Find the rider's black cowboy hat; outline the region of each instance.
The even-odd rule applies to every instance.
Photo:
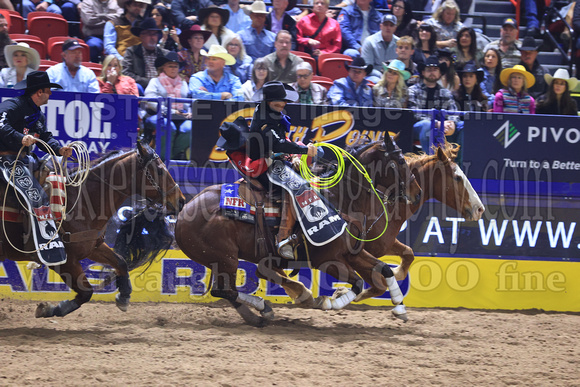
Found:
[[[61,85],[54,83],[50,82],[50,79],[47,73],[43,71],[32,71],[27,75],[26,79],[19,82],[14,86],[14,89],[25,90],[25,94],[30,94],[37,90],[45,88],[53,88],[64,89]]]
[[[350,64],[346,61],[344,65],[348,72],[351,68],[356,69],[360,69],[365,70],[366,74],[368,75],[373,69],[373,65],[369,64],[366,64],[365,60],[361,57],[356,57]]]
[[[463,68],[457,70],[457,72],[460,76],[460,78],[463,73],[473,73],[475,74],[477,78],[477,82],[480,83],[483,81],[484,76],[484,72],[482,69],[478,69],[474,62],[472,61],[468,61],[463,67]]]
[[[278,81],[271,81],[266,83],[265,83],[263,87],[255,93],[252,99],[257,102],[262,101],[276,101],[295,102],[299,97],[297,92],[291,86]]]
[[[232,122],[224,122],[219,129],[221,136],[217,141],[216,146],[228,151],[234,151],[242,148],[245,144],[248,136],[249,130],[247,123],[244,117],[240,116]]]

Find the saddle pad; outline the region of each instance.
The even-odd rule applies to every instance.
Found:
[[[221,189],[220,200],[220,207],[222,210],[222,215],[234,219],[254,224],[256,208],[243,200],[239,195],[239,184],[224,184]],[[264,207],[264,211],[266,219],[266,224],[269,226],[277,226],[280,222],[280,209],[275,207]]]
[[[4,180],[9,183],[27,204],[32,228],[32,232],[39,260],[46,265],[58,265],[66,262],[66,254],[64,249],[64,245],[56,233],[57,230],[49,204],[49,199],[38,182],[32,176],[26,165],[20,160],[11,160],[4,156],[4,160],[0,163],[0,167]],[[11,177],[14,171],[14,178]]]
[[[268,173],[268,178],[272,183],[280,186],[288,192],[294,199],[292,202],[299,221],[304,234],[310,243],[316,246],[322,246],[332,241],[341,236],[346,227],[346,223],[327,200],[314,189],[310,186],[308,182],[295,172],[290,165],[280,160],[276,160],[272,165]]]

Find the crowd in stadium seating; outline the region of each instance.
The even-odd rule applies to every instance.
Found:
[[[346,0],[337,5],[343,9],[337,14],[328,8],[338,0],[304,0],[312,9],[296,9],[296,0],[274,0],[269,4],[256,0],[250,5],[240,5],[239,0],[175,0],[171,1],[139,0],[67,0],[47,2],[23,0],[21,13],[25,17],[36,10],[62,14],[71,23],[68,34],[84,38],[62,42],[62,58],[49,57],[57,63],[46,69],[52,81],[60,84],[68,91],[143,95],[149,97],[166,97],[241,101],[248,100],[268,81],[275,80],[290,84],[299,92],[299,103],[427,109],[438,108],[450,110],[558,114],[578,114],[570,92],[577,82],[563,69],[552,76],[537,60],[536,28],[533,23],[525,39],[518,41],[518,27],[515,19],[507,18],[501,27],[500,40],[492,41],[477,31],[462,24],[458,13],[472,1],[435,1],[420,7],[436,6],[431,17],[423,20],[412,15],[419,2],[410,0]],[[13,41],[8,33],[8,19],[0,12],[0,87],[12,87],[31,71],[39,68],[44,59],[27,43]],[[172,112],[172,128],[176,133],[187,134],[191,129],[191,113],[183,104],[176,104]],[[459,116],[451,116],[439,124],[449,139],[461,142],[463,123]],[[425,147],[429,140],[430,116],[416,113],[415,136]],[[146,127],[156,126],[156,107],[151,103],[144,105]],[[103,65],[96,74],[82,63],[89,60]],[[185,142],[177,141],[174,153],[183,154]],[[91,58],[86,58],[86,45]]]

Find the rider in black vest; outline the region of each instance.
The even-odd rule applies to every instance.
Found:
[[[279,82],[272,81],[265,84],[262,89],[257,92],[253,99],[260,102],[255,110],[250,128],[250,134],[259,132],[260,136],[250,135],[247,146],[250,158],[256,160],[263,158],[268,158],[273,154],[307,154],[311,157],[317,156],[317,147],[312,144],[306,146],[292,142],[285,136],[290,127],[290,118],[282,112],[288,102],[294,102],[298,99],[298,95],[292,87]],[[293,259],[293,255],[290,236],[296,220],[290,201],[289,195],[284,192],[284,198],[281,223],[277,237],[277,246],[279,254],[284,258]]]
[[[37,137],[49,144],[53,151],[65,157],[71,157],[72,149],[67,146],[61,147],[57,140],[53,138],[52,133],[46,129],[46,118],[40,109],[41,105],[46,104],[51,94],[51,88],[63,88],[59,85],[51,82],[46,72],[35,71],[28,74],[26,80],[17,84],[14,89],[25,89],[24,95],[0,103],[0,155],[16,155],[23,145],[28,147],[34,144]],[[30,153],[28,148],[25,153]]]

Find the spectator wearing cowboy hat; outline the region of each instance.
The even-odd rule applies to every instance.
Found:
[[[251,25],[251,21],[250,17],[246,14],[245,10],[239,4],[240,0],[228,0],[226,4],[220,6],[225,9],[229,12],[229,21],[225,26],[234,32],[237,33],[243,29],[247,28]]]
[[[140,88],[140,95],[142,95],[149,82],[152,78],[157,76],[157,69],[155,66],[156,59],[165,56],[169,51],[159,47],[157,45],[162,35],[162,31],[157,26],[157,24],[153,18],[146,18],[141,21],[136,23],[131,29],[132,34],[139,37],[141,44],[130,47],[126,50],[122,63],[123,67],[123,75],[132,77]]]
[[[4,54],[8,64],[9,68],[3,68],[0,72],[0,87],[5,88],[12,88],[17,83],[25,79],[28,74],[33,71],[38,70],[40,63],[40,57],[38,53],[35,49],[29,47],[27,43],[22,42],[12,45],[7,45],[4,49]]]
[[[578,82],[577,78],[571,77],[566,69],[557,69],[553,77],[549,73],[544,75],[545,80],[548,85],[548,92],[538,99],[536,114],[568,115],[577,116],[578,112],[576,101],[570,96],[570,90],[573,90],[577,86]]]
[[[76,92],[95,93],[100,92],[98,81],[94,72],[81,64],[83,60],[82,48],[79,42],[72,39],[67,39],[62,46],[62,54],[63,62],[50,67],[46,71],[52,82],[57,83],[62,86],[64,91]]]
[[[181,33],[179,38],[183,49],[178,53],[183,64],[183,66],[180,72],[181,76],[185,78],[186,81],[189,81],[190,77],[197,72],[205,70],[206,67],[205,62],[206,57],[201,54],[204,44],[211,35],[211,31],[203,31],[199,25],[193,25],[188,30]]]
[[[296,68],[297,81],[291,85],[298,93],[299,97],[298,102],[302,104],[328,105],[327,94],[327,89],[323,86],[312,82],[313,76],[313,70],[311,65],[306,62],[301,62]]]
[[[276,34],[282,30],[288,31],[291,36],[291,50],[296,50],[297,44],[297,22],[288,12],[296,6],[297,0],[272,0],[272,8],[271,12],[267,14],[265,25],[266,29],[271,31]]]
[[[504,69],[500,75],[500,82],[506,87],[499,90],[496,94],[493,107],[493,112],[519,113],[524,114],[535,114],[535,100],[527,91],[529,87],[533,86],[535,82],[535,77],[530,73],[521,65],[516,65],[512,68]]]
[[[171,11],[175,25],[179,27],[183,31],[189,30],[198,21],[198,14],[201,9],[206,8],[212,5],[216,5],[210,0],[173,0],[171,3]]]
[[[447,64],[444,62],[440,62],[436,56],[431,56],[422,63],[419,63],[418,68],[421,75],[421,81],[410,87],[408,91],[409,95],[408,108],[413,109],[444,109],[450,111],[456,111],[457,107],[451,92],[447,89],[442,87],[438,82],[447,69]],[[414,125],[414,138],[419,140],[424,152],[429,153],[431,142],[431,114],[423,112],[418,112],[414,114],[417,122]],[[443,123],[443,133],[447,136],[451,136],[455,133],[458,116],[448,116]],[[441,129],[441,121],[436,121],[436,128]]]
[[[531,36],[526,36],[523,41],[519,50],[521,54],[521,61],[519,64],[524,66],[528,72],[530,72],[535,78],[535,84],[531,87],[528,88],[528,93],[536,99],[547,91],[548,86],[544,78],[545,74],[549,74],[548,70],[538,62],[537,58],[539,45],[536,45],[535,39]]]
[[[384,72],[381,79],[373,88],[374,106],[392,108],[405,108],[407,105],[408,94],[405,82],[410,78],[411,74],[405,70],[405,64],[399,60],[394,60],[389,63],[383,63]]]
[[[145,97],[152,98],[187,98],[189,92],[188,83],[179,76],[179,72],[180,62],[177,53],[169,51],[166,55],[160,57],[155,60],[155,65],[159,73],[158,77],[152,78],[145,90]],[[171,114],[172,144],[171,159],[185,159],[187,150],[190,146],[192,125],[189,104],[177,103],[173,103]],[[147,102],[147,111],[149,116],[145,118],[145,127],[146,133],[153,133],[157,125],[157,109],[158,107],[156,102]],[[162,106],[164,118],[167,112],[167,106]],[[166,149],[162,142],[162,145],[162,150]],[[161,157],[165,157],[162,153]]]
[[[350,65],[345,61],[345,67],[348,71],[348,77],[337,79],[329,90],[328,95],[329,101],[331,105],[348,106],[373,106],[373,95],[371,87],[367,83],[366,78],[371,72],[374,67],[370,64],[367,65],[362,57],[356,57]]]
[[[230,72],[225,71],[225,66],[235,64],[235,58],[229,54],[223,46],[217,45],[212,45],[208,53],[202,53],[206,58],[207,69],[192,76],[189,83],[189,90],[192,98],[197,99],[221,100],[236,101],[243,101],[243,95],[239,78]]]
[[[209,6],[211,7],[201,9],[198,14],[198,17],[201,22],[201,29],[212,33],[206,42],[203,48],[207,49],[215,44],[223,45],[225,41],[232,38],[235,33],[226,26],[230,16],[228,11],[222,8],[215,6]]]
[[[123,14],[105,23],[104,32],[104,49],[106,55],[115,55],[117,59],[122,60],[127,48],[141,43],[138,36],[131,33],[131,28],[134,23],[144,16],[147,6],[151,4],[151,0],[117,0],[117,4],[124,10]]]
[[[396,47],[396,43],[399,38],[393,35],[396,28],[397,18],[391,14],[383,15],[379,31],[367,38],[362,45],[361,56],[365,61],[366,63],[374,65],[370,80],[376,83],[381,79],[382,73],[381,71],[383,62],[388,62],[397,58]]]
[[[276,38],[276,34],[266,29],[265,26],[266,17],[268,13],[265,5],[263,1],[257,0],[251,5],[250,12],[250,17],[253,23],[248,27],[240,31],[239,34],[245,46],[247,54],[254,60],[266,56],[274,51],[274,42]]]
[[[268,63],[268,67],[270,74],[272,80],[284,83],[293,83],[296,79],[296,66],[297,66],[305,61],[296,55],[291,53],[292,38],[290,32],[281,29],[276,35],[274,46],[276,50],[264,57]]]
[[[521,42],[517,40],[518,28],[516,21],[511,18],[506,18],[503,23],[500,32],[500,39],[489,43],[484,48],[483,52],[487,52],[490,48],[494,48],[500,52],[502,66],[504,69],[513,67],[520,62],[521,54],[517,47],[521,47]]]
[[[117,0],[83,0],[78,6],[81,21],[83,26],[82,30],[86,43],[90,49],[90,59],[92,62],[99,63],[104,47],[104,31],[106,23],[121,17],[123,10],[119,5]]]

